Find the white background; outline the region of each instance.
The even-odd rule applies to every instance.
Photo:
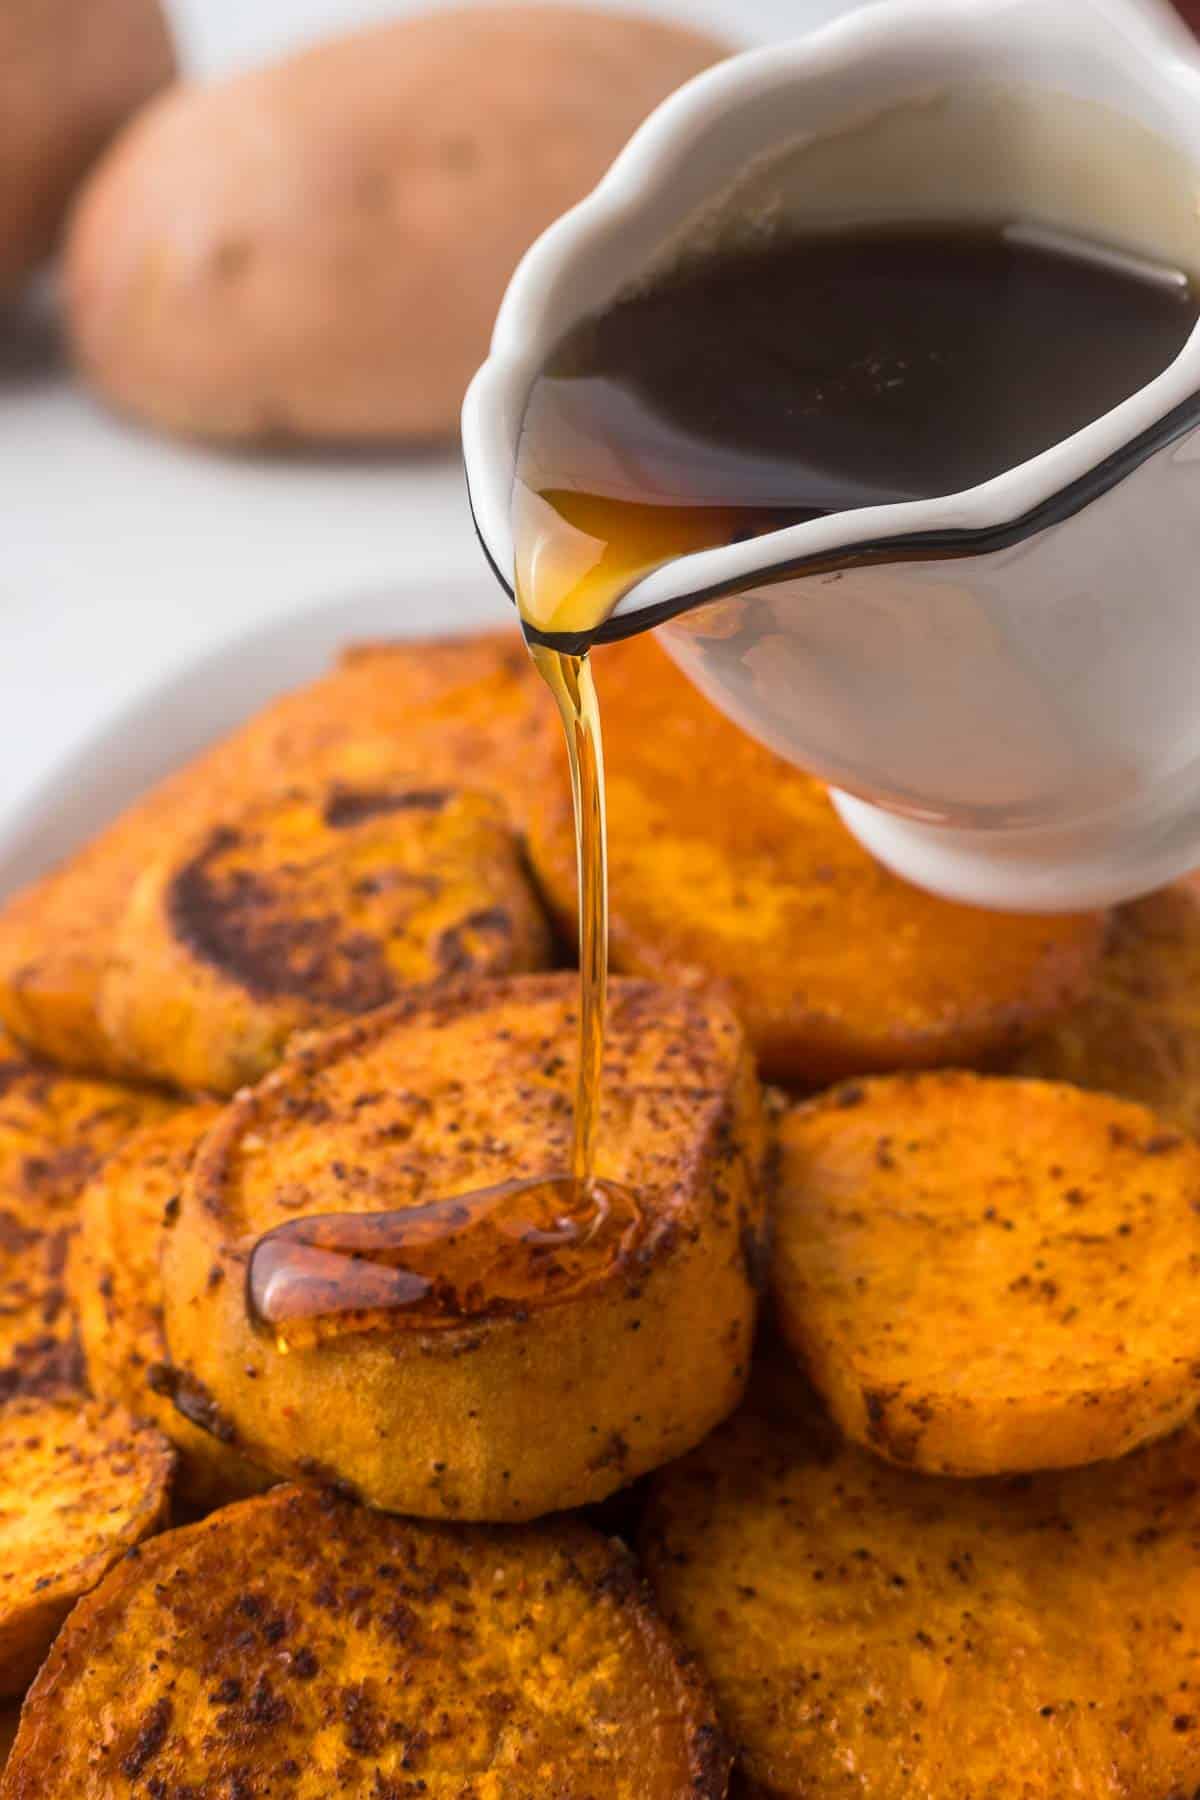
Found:
[[[102,413],[47,356],[43,331],[0,318],[0,770],[0,826],[60,758],[145,687],[248,626],[329,597],[441,573],[484,576],[468,519],[457,455],[269,460],[212,453],[155,437]],[[186,69],[212,77],[361,20],[417,9],[401,0],[168,0]],[[751,42],[792,35],[845,8],[852,0],[698,0],[675,6],[643,0],[643,6]]]

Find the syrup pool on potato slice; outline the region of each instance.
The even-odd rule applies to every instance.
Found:
[[[252,1322],[284,1352],[303,1349],[330,1339],[383,1328],[431,1330],[521,1313],[527,1309],[576,1298],[630,1258],[645,1238],[645,1221],[634,1197],[618,1184],[557,1176],[508,1181],[463,1196],[390,1211],[316,1216],[290,1220],[262,1235],[252,1250],[247,1272],[247,1305]]]

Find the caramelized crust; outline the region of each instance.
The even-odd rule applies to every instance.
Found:
[[[182,1106],[173,1117],[137,1131],[113,1154],[82,1194],[79,1229],[69,1257],[68,1287],[77,1315],[89,1386],[100,1398],[121,1403],[137,1416],[148,1418],[174,1443],[178,1454],[178,1493],[186,1504],[203,1509],[262,1490],[271,1478],[178,1411],[172,1401],[163,1319],[159,1260],[166,1219],[179,1207],[181,1190],[202,1136],[221,1113],[217,1105]]]
[[[1071,1082],[1139,1101],[1193,1135],[1200,1134],[1200,878],[1189,878],[1116,910],[1103,957],[1086,994],[1052,1028],[1029,1045],[1014,1065],[1018,1073]]]
[[[66,1295],[65,1272],[69,1245],[77,1227],[79,1195],[86,1182],[129,1133],[144,1123],[169,1117],[172,1105],[161,1097],[108,1083],[65,1076],[26,1059],[22,1053],[0,1043],[0,1398],[19,1391],[48,1390],[79,1381],[79,1363],[74,1320]]]
[[[1048,918],[994,914],[941,901],[904,883],[876,864],[841,825],[823,787],[750,739],[709,705],[647,637],[595,651],[607,769],[613,964],[629,973],[723,993],[741,1014],[766,1076],[813,1085],[856,1072],[989,1059],[1014,1048],[1083,992],[1100,951],[1104,921],[1097,915]],[[575,857],[570,794],[561,746],[547,742],[530,842],[534,866],[565,931],[574,928]]]
[[[232,1093],[273,1067],[296,1028],[325,1025],[384,1004],[410,987],[472,975],[497,975],[546,967],[551,957],[550,933],[502,805],[496,798],[457,789],[393,781],[285,790],[227,819],[153,864],[134,888],[102,986],[99,1014],[110,1041],[131,1067],[184,1088]]]
[[[165,1520],[173,1458],[168,1441],[118,1407],[76,1400],[22,1397],[0,1404],[0,1695],[15,1696],[27,1686],[69,1610],[129,1548],[160,1527]]]
[[[1062,1796],[1191,1794],[1200,1772],[1200,1718],[1193,1698],[1200,1655],[1200,1440],[1194,1426],[1113,1466],[1000,1481],[951,1483],[896,1471],[844,1444],[793,1397],[787,1411],[765,1394],[654,1484],[643,1545],[659,1604],[709,1670],[723,1721],[741,1748],[746,1795],[756,1800],[807,1800],[831,1794],[863,1800],[1058,1800]]]
[[[1057,1084],[941,1072],[845,1085],[781,1120],[772,1280],[778,1320],[846,1433],[890,1460],[941,1473],[975,1475],[1067,1466],[1115,1457],[1173,1428],[1195,1411],[1200,1348],[1200,1147],[1142,1107]]]
[[[128,1063],[105,1031],[98,1009],[101,985],[131,892],[147,866],[261,797],[297,783],[340,782],[350,787],[399,779],[422,785],[470,786],[501,799],[514,819],[519,818],[528,783],[531,747],[541,739],[549,703],[516,631],[463,638],[369,646],[348,655],[331,673],[265,708],[225,741],[162,783],[58,870],[7,902],[0,912],[0,1016],[20,1038],[64,1066],[129,1074]]]
[[[478,1531],[391,1518],[304,1490],[282,1488],[161,1538],[116,1570],[70,1620],[26,1704],[17,1743],[0,1789],[3,1800],[109,1800],[118,1795],[270,1796],[270,1800],[327,1800],[335,1794],[385,1800],[587,1795],[589,1800],[723,1800],[728,1764],[706,1690],[654,1613],[623,1550],[578,1524]]]
[[[168,1342],[181,1384],[177,1402],[229,1434],[269,1467],[342,1481],[376,1504],[424,1516],[516,1520],[598,1499],[699,1439],[739,1398],[753,1323],[764,1210],[757,1183],[763,1142],[758,1091],[739,1027],[722,1007],[636,982],[617,982],[612,997],[597,1175],[623,1192],[608,1229],[584,1233],[575,1253],[558,1258],[534,1219],[472,1207],[422,1250],[420,1290],[434,1302],[409,1309],[405,1256],[375,1242],[383,1212],[438,1226],[439,1208],[499,1184],[563,1172],[570,1160],[577,979],[569,975],[517,978],[412,998],[300,1048],[256,1089],[238,1097],[203,1143],[163,1253]],[[304,1267],[314,1251],[324,1305],[345,1307],[331,1331],[308,1332],[284,1354],[247,1319],[247,1255],[261,1233],[319,1236],[297,1250]],[[329,1261],[321,1220],[356,1213],[357,1251]]]

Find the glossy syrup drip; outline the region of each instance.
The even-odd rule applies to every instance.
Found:
[[[585,1188],[594,1179],[605,1029],[608,942],[607,849],[603,755],[597,697],[589,659],[530,644],[532,656],[557,705],[564,728],[571,775],[576,841],[580,983],[578,1050],[571,1175]]]
[[[618,1186],[594,1180],[586,1186],[567,1176],[508,1181],[467,1195],[385,1212],[311,1216],[287,1221],[262,1236],[252,1249],[247,1274],[247,1307],[252,1323],[284,1352],[310,1348],[327,1340],[384,1328],[428,1331],[515,1315],[578,1296],[635,1255],[644,1235],[644,1219],[632,1195]]]

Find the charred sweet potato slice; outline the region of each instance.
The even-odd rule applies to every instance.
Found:
[[[498,975],[547,967],[552,955],[549,928],[525,867],[521,847],[497,798],[460,789],[395,782],[285,790],[216,825],[153,864],[133,890],[101,991],[99,1014],[121,1058],[146,1075],[192,1089],[229,1093],[256,1080],[275,1063],[295,1029],[329,1024],[386,1003],[413,986],[473,975]]]
[[[75,1382],[79,1374],[74,1318],[65,1293],[65,1270],[69,1244],[77,1226],[79,1196],[83,1186],[124,1138],[141,1124],[169,1116],[171,1104],[159,1096],[102,1082],[62,1075],[12,1052],[0,1052],[0,1398],[20,1390],[45,1389]]]
[[[181,1384],[176,1401],[273,1469],[339,1480],[378,1505],[425,1516],[517,1520],[599,1499],[697,1440],[736,1403],[744,1381],[760,1257],[762,1128],[757,1085],[740,1028],[722,1005],[635,982],[617,982],[612,997],[599,1137],[599,1191],[579,1203],[525,1182],[569,1169],[576,1034],[577,977],[525,976],[414,997],[301,1047],[255,1089],[238,1097],[203,1142],[162,1254],[168,1345]],[[247,1316],[247,1257],[257,1238],[274,1231],[265,1265],[267,1336]],[[281,1324],[270,1303],[280,1283],[316,1312]]]
[[[1193,1426],[1112,1466],[997,1481],[948,1482],[899,1471],[835,1440],[820,1420],[777,1417],[767,1405],[744,1411],[654,1484],[642,1546],[661,1607],[710,1673],[723,1723],[741,1748],[746,1794],[757,1800],[808,1800],[828,1794],[871,1800],[1058,1800],[1062,1796],[1191,1794],[1200,1778],[1200,1712],[1194,1699],[1200,1656],[1200,1441]]]
[[[1200,1135],[1200,880],[1187,879],[1120,908],[1114,913],[1104,955],[1084,997],[1024,1051],[1013,1066],[1018,1073],[1071,1082],[1141,1102],[1193,1135]]]
[[[780,1124],[773,1288],[780,1325],[847,1434],[893,1461],[936,1472],[969,1475],[1070,1466],[1115,1457],[1171,1429],[1196,1409],[1200,1347],[1200,1146],[1142,1107],[1061,1084],[933,1071],[844,1086],[786,1115]]]
[[[418,786],[463,786],[495,795],[517,816],[529,779],[529,757],[544,733],[549,702],[515,631],[505,634],[372,646],[352,654],[322,679],[275,702],[223,742],[158,786],[61,868],[8,901],[0,912],[0,1015],[23,1041],[65,1066],[123,1074],[132,1072],[98,1016],[100,990],[131,891],[147,865],[259,798],[297,783],[340,782],[351,788],[399,779]]]
[[[579,1524],[479,1531],[392,1518],[308,1490],[281,1488],[160,1538],[115,1571],[70,1619],[26,1703],[16,1745],[0,1787],[4,1800],[103,1800],[126,1794],[270,1795],[271,1800],[325,1800],[334,1793],[390,1800],[402,1796],[588,1795],[590,1800],[722,1800],[728,1766],[706,1688],[675,1647],[620,1548]]]
[[[34,1675],[66,1613],[130,1547],[160,1527],[166,1515],[173,1456],[168,1442],[155,1430],[137,1422],[120,1407],[68,1399],[19,1397],[0,1404],[0,1694],[19,1694]]]
[[[870,858],[840,823],[823,787],[750,739],[708,704],[649,639],[638,639],[595,652],[607,767],[613,966],[645,977],[722,991],[742,1016],[766,1076],[814,1085],[858,1072],[989,1059],[1014,1048],[1083,991],[1100,951],[1104,922],[1096,915],[1049,918],[994,914],[941,901],[898,880]],[[530,836],[533,864],[565,930],[574,927],[575,851],[566,761],[559,745],[549,745]]]
[[[100,1398],[121,1403],[134,1415],[151,1419],[176,1448],[178,1457],[177,1493],[191,1507],[209,1507],[261,1490],[272,1479],[219,1439],[196,1426],[173,1406],[162,1313],[160,1254],[166,1219],[178,1207],[181,1190],[202,1136],[220,1114],[218,1105],[182,1106],[174,1117],[135,1132],[110,1158],[82,1194],[78,1235],[71,1247],[67,1284],[75,1310],[90,1389]]]

